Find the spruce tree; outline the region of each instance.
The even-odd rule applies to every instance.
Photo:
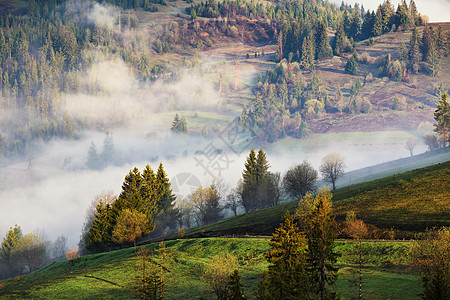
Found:
[[[353,56],[349,58],[346,64],[345,69],[346,73],[353,75],[355,75],[357,72],[357,65],[356,60],[354,56]]]
[[[371,13],[369,9],[364,16],[364,20],[361,27],[361,35],[362,39],[366,39],[372,36],[373,36],[372,30],[374,26],[375,16],[374,12]]]
[[[436,122],[434,131],[443,137],[443,140],[448,141],[450,146],[450,106],[448,100],[448,96],[445,92],[440,98],[436,106],[436,109],[434,114],[434,118]]]
[[[390,31],[391,30],[392,22],[392,17],[394,13],[393,7],[390,1],[391,0],[385,0],[385,1],[381,7],[382,19],[382,32],[385,33]]]
[[[371,32],[373,36],[378,36],[382,34],[383,32],[383,18],[381,5],[379,5],[376,12],[375,17],[373,24],[372,30]]]
[[[246,161],[244,165],[244,170],[242,174],[243,178],[242,188],[240,192],[242,200],[243,205],[246,212],[249,212],[255,210],[257,206],[256,204],[257,198],[256,199],[257,187],[257,181],[255,175],[257,169],[256,164],[256,155],[254,149],[252,148]]]
[[[88,152],[88,157],[86,162],[86,166],[90,169],[91,169],[95,170],[100,169],[100,162],[96,149],[96,147],[93,141],[92,140],[90,148]]]
[[[159,234],[163,234],[166,229],[172,230],[175,227],[176,219],[178,212],[175,206],[175,200],[176,198],[171,189],[169,179],[165,171],[162,163],[160,163],[156,175],[156,186],[157,212],[155,217],[156,223],[156,232]]]
[[[431,53],[435,46],[434,36],[434,32],[431,26],[425,26],[422,37],[421,49],[423,58],[424,61],[429,62],[431,59]]]
[[[307,271],[307,242],[304,234],[302,234],[293,217],[287,212],[281,225],[275,232],[269,244],[271,248],[266,258],[270,264],[264,279],[259,286],[258,298],[263,299],[310,299],[311,285],[310,277]]]
[[[346,36],[343,28],[343,24],[344,23],[340,22],[337,27],[335,35],[333,42],[333,47],[334,55],[338,56],[342,54],[344,51],[344,44]]]
[[[308,37],[304,37],[302,45],[301,63],[302,65],[305,69],[309,69],[314,63],[314,55],[315,51],[314,42],[314,37],[311,32],[306,36]]]
[[[315,57],[319,60],[323,58],[326,58],[331,55],[330,50],[329,39],[327,33],[327,29],[323,21],[319,20],[316,25],[315,34]]]
[[[142,173],[143,183],[141,189],[141,194],[143,198],[143,202],[146,210],[152,214],[156,213],[157,205],[160,201],[160,196],[157,191],[157,186],[156,175],[150,166],[151,165],[146,165]]]
[[[145,213],[144,203],[143,198],[141,192],[143,183],[143,179],[138,169],[136,167],[128,173],[125,177],[124,181],[122,185],[122,190],[117,200],[114,204],[121,210],[126,209],[124,208],[133,209]]]
[[[96,210],[94,214],[94,218],[91,227],[89,228],[88,235],[89,236],[87,246],[86,244],[86,249],[93,252],[104,250],[108,246],[112,243],[112,237],[113,223],[111,217],[111,209],[110,205],[101,200],[96,206]]]
[[[410,40],[409,55],[408,53],[409,59],[409,69],[417,71],[418,69],[418,65],[419,63],[422,59],[422,55],[420,49],[419,42],[419,38],[418,31],[416,27],[414,27]]]
[[[321,299],[334,299],[336,295],[332,290],[336,279],[336,273],[338,269],[334,265],[337,260],[338,255],[334,250],[334,242],[336,238],[336,225],[332,209],[332,201],[331,203],[332,194],[328,191],[324,190],[312,199],[305,199],[304,202],[313,202],[313,207],[308,216],[304,221],[305,225],[308,249],[307,252],[308,269],[313,285],[313,293]]]
[[[361,30],[362,20],[360,16],[360,11],[355,7],[352,13],[349,31],[349,36],[353,38],[355,40],[359,38]]]
[[[187,132],[187,123],[185,117],[183,116],[180,117],[178,114],[176,114],[172,123],[171,130],[174,133],[179,133],[186,134]]]
[[[107,132],[105,136],[103,144],[102,155],[101,154],[103,165],[106,166],[112,164],[114,160],[114,156],[115,154],[112,133]]]
[[[394,17],[394,23],[397,27],[397,31],[398,30],[401,28],[405,28],[409,25],[409,21],[408,10],[406,3],[405,4],[404,0],[402,2],[398,4],[397,10]]]
[[[243,294],[243,287],[240,280],[242,278],[239,274],[238,270],[235,270],[230,276],[227,289],[228,289],[227,294],[227,300],[234,300],[245,299],[244,295]]]
[[[266,178],[269,174],[268,169],[270,167],[265,153],[261,148],[256,156],[254,149],[252,148],[244,166],[243,179],[242,187],[240,192],[245,210],[248,212],[265,207],[267,204],[265,197],[261,197],[258,195],[264,191],[268,182]]]
[[[256,160],[254,176],[255,176],[257,182],[262,182],[263,178],[268,175],[268,170],[270,166],[267,160],[266,153],[260,148],[257,155]]]
[[[17,270],[14,269],[16,269],[12,263],[11,258],[11,253],[12,249],[16,246],[22,237],[22,231],[20,226],[15,225],[14,228],[10,227],[10,229],[7,233],[1,244],[0,252],[0,256],[1,258],[8,268],[9,274],[6,275],[13,275],[12,273]]]
[[[256,167],[256,154],[253,148],[252,148],[246,161],[244,165],[244,171],[242,175],[243,176],[244,184],[250,183],[254,181],[254,179],[253,177],[255,173]]]

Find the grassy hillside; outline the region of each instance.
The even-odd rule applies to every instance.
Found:
[[[333,201],[338,220],[344,220],[346,212],[354,210],[359,217],[369,224],[376,226],[381,229],[376,235],[383,238],[383,232],[392,228],[410,232],[422,231],[435,226],[450,226],[450,193],[449,189],[450,183],[450,161],[447,162],[411,171],[358,185],[336,190],[333,194]],[[214,224],[193,229],[186,232],[187,237],[203,237],[245,235],[270,235],[280,224],[283,216],[287,210],[294,211],[298,203],[291,203],[265,209],[225,220]]]
[[[127,299],[133,297],[132,285],[137,274],[135,248],[130,248],[111,252],[86,256],[76,259],[73,264],[68,261],[52,263],[28,275],[0,282],[0,299],[34,298],[39,299],[44,298],[71,299],[75,297],[88,299],[99,298]],[[254,296],[260,276],[267,266],[264,255],[269,248],[267,239],[235,239],[211,238],[209,239],[192,239],[169,241],[165,243],[172,253],[166,278],[165,298],[170,299],[198,299],[202,297],[208,299],[216,299],[212,289],[204,282],[203,273],[209,259],[215,255],[230,253],[238,257],[238,268],[241,274],[246,296]],[[415,299],[421,291],[415,275],[405,272],[407,262],[405,258],[409,243],[393,242],[385,243],[381,242],[373,243],[363,243],[365,260],[363,292],[372,299]],[[337,290],[345,300],[357,296],[356,270],[358,258],[356,256],[357,243],[337,242],[336,249],[342,255],[338,262],[340,269],[337,284]],[[154,250],[158,245],[153,244],[146,246]]]

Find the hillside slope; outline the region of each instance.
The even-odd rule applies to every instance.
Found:
[[[435,226],[450,226],[450,160],[436,165],[418,169],[335,191],[333,195],[334,207],[338,220],[344,220],[346,212],[354,210],[358,216],[366,222],[383,230],[394,229],[411,232],[422,231]],[[271,208],[268,208],[221,221],[214,224],[193,229],[186,232],[186,237],[204,237],[242,235],[270,235],[279,226],[286,211],[294,211],[298,203],[290,203]],[[381,235],[382,231],[375,234]]]
[[[32,298],[37,299],[134,299],[133,287],[136,277],[140,274],[136,254],[139,249],[129,248],[105,253],[85,256],[76,259],[72,262],[66,261],[52,263],[26,276],[0,281],[0,299]],[[262,272],[268,267],[264,256],[269,248],[267,239],[234,239],[210,238],[208,239],[188,239],[165,242],[170,254],[166,262],[164,297],[168,299],[217,299],[203,274],[210,259],[216,255],[231,254],[237,258],[237,264],[246,296],[255,296]],[[422,288],[417,283],[417,276],[405,272],[406,260],[404,254],[410,243],[395,242],[383,243],[363,243],[365,251],[364,293],[372,299],[416,299]],[[336,286],[337,291],[345,300],[357,296],[358,286],[352,279],[356,274],[356,243],[337,242],[336,250],[342,255],[337,264],[340,269]],[[158,243],[146,246],[151,250],[156,250]]]

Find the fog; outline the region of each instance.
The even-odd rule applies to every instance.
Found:
[[[68,237],[68,245],[77,245],[86,211],[97,194],[110,190],[119,195],[125,175],[134,167],[142,168],[149,163],[155,171],[161,161],[169,176],[176,183],[179,174],[187,174],[197,179],[191,184],[173,187],[180,197],[185,197],[199,184],[205,186],[210,184],[214,178],[222,178],[230,187],[234,187],[241,176],[245,159],[252,147],[262,147],[267,153],[271,171],[284,173],[294,164],[307,160],[318,170],[321,160],[328,152],[341,152],[346,159],[347,170],[352,170],[408,156],[408,152],[404,147],[407,138],[416,133],[400,133],[400,137],[378,133],[367,133],[363,139],[359,136],[328,140],[312,137],[305,140],[290,140],[283,144],[279,143],[273,144],[257,143],[249,136],[237,147],[226,140],[228,122],[211,121],[210,125],[219,128],[207,139],[192,131],[186,136],[170,133],[170,125],[176,113],[189,114],[188,128],[197,121],[191,117],[196,111],[201,118],[212,112],[221,113],[231,122],[236,112],[222,111],[225,100],[216,90],[214,83],[204,78],[201,73],[186,69],[176,70],[172,79],[161,78],[151,83],[142,83],[120,58],[112,56],[108,58],[96,57],[91,68],[79,76],[81,86],[85,87],[86,93],[64,95],[61,101],[61,112],[66,112],[75,119],[82,120],[91,125],[89,130],[81,130],[77,140],[54,140],[47,144],[42,144],[19,162],[0,169],[0,237],[4,237],[9,228],[16,224],[22,227],[23,232],[45,232],[50,240],[55,240],[58,235],[63,234]],[[104,26],[114,26],[114,21],[120,11],[113,7],[90,2],[71,1],[68,5],[68,12],[75,22],[86,22]],[[95,143],[97,152],[101,153],[106,131],[113,135],[115,159],[113,164],[101,170],[90,170],[85,167],[90,143]],[[422,152],[426,149],[422,146],[417,148],[416,153]],[[93,94],[88,92],[93,86],[98,92]],[[18,116],[11,111],[8,116],[12,119]],[[206,157],[201,151],[215,155]]]
[[[450,11],[450,0],[415,0],[416,5],[419,12],[423,15],[427,15],[430,22],[450,22],[450,16],[446,13]],[[362,0],[358,1],[343,1],[350,4],[358,3],[363,5],[366,10],[369,9],[372,11],[377,9],[378,5],[384,1],[378,0]],[[396,0],[389,1],[396,7],[402,1]],[[339,0],[331,0],[339,5],[343,2]],[[405,2],[407,2],[409,6],[409,0]]]
[[[222,178],[230,187],[234,187],[241,175],[246,157],[251,147],[257,148],[261,145],[251,142],[241,153],[234,153],[220,138],[206,139],[198,137],[189,137],[172,136],[166,132],[166,137],[141,137],[122,128],[121,132],[113,135],[118,166],[110,166],[102,170],[89,170],[84,167],[90,143],[94,141],[100,153],[104,134],[100,132],[88,132],[82,139],[75,141],[56,141],[43,148],[41,155],[31,160],[31,171],[27,161],[0,170],[0,180],[7,178],[8,184],[0,193],[0,202],[2,206],[0,213],[0,236],[4,236],[9,227],[18,223],[25,233],[39,229],[45,232],[52,241],[61,233],[67,236],[70,244],[77,244],[87,209],[96,195],[108,190],[113,191],[116,195],[120,193],[121,185],[126,174],[135,166],[141,170],[148,162],[155,170],[161,160],[169,176],[173,179],[183,173],[192,174],[202,186],[209,185],[215,177]],[[379,145],[361,145],[360,139],[321,143],[315,149],[305,141],[298,141],[292,150],[278,150],[270,145],[262,145],[267,154],[271,171],[284,173],[294,164],[307,160],[317,169],[323,156],[330,152],[338,151],[344,155],[348,171],[407,156],[409,155],[401,142],[393,144],[391,138],[378,136]],[[206,160],[202,155],[196,155],[194,151],[206,149],[212,145],[222,151],[221,156],[227,156],[222,165],[223,170],[219,173],[211,164],[207,170],[210,174],[198,164],[198,160]],[[198,183],[191,186],[186,182],[183,186],[173,186],[174,190],[182,197],[186,197]],[[386,140],[390,145],[385,145]]]
[[[70,18],[74,23],[81,23],[94,25],[104,27],[111,29],[116,25],[116,21],[119,16],[120,12],[119,8],[114,6],[107,3],[103,3],[101,4],[97,2],[84,0],[83,1],[75,0],[70,0],[65,3],[65,16]]]

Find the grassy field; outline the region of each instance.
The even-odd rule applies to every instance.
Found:
[[[438,226],[450,226],[450,192],[448,188],[450,180],[450,161],[424,168],[345,188],[333,192],[333,201],[338,220],[344,220],[347,212],[352,210],[368,224],[376,226],[379,230],[374,231],[374,237],[390,238],[391,229],[398,230],[402,237],[412,237],[414,232],[423,231],[427,228]],[[196,228],[186,231],[186,237],[209,237],[243,235],[270,235],[279,226],[286,211],[294,211],[298,203],[288,203],[273,208],[269,208],[224,220],[211,225]]]
[[[51,298],[66,299],[75,297],[87,299],[100,298],[129,299],[133,297],[132,287],[138,272],[136,268],[136,249],[130,248],[106,253],[86,256],[76,259],[73,264],[69,261],[55,262],[19,279],[15,278],[0,282],[0,299],[31,298],[40,299]],[[165,277],[165,298],[170,299],[212,299],[216,298],[203,275],[209,259],[220,254],[230,253],[237,257],[239,271],[242,277],[245,295],[250,297],[254,296],[261,274],[267,267],[265,254],[269,248],[267,239],[205,238],[207,239],[191,239],[168,241],[166,245],[172,254]],[[364,242],[363,247],[364,258],[363,279],[363,291],[367,299],[417,299],[421,289],[416,276],[407,271],[407,260],[408,242]],[[344,300],[356,297],[358,292],[357,273],[357,244],[353,242],[336,242],[336,251],[341,254],[337,264],[339,268],[336,290]],[[156,248],[157,244],[147,245],[152,250]]]

